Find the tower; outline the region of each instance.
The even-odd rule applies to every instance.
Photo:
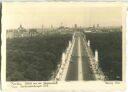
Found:
[[[51,29],[53,29],[53,25],[51,25]]]
[[[42,23],[42,29],[44,29],[44,25]]]
[[[99,26],[101,25],[97,24],[97,28],[101,27]]]
[[[77,24],[74,24],[74,28],[76,29],[77,28]]]

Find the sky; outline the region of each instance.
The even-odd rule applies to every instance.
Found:
[[[4,14],[3,15],[2,20],[5,28],[8,29],[17,28],[21,24],[25,27],[31,28],[30,27],[34,28],[38,28],[42,27],[42,24],[44,27],[48,27],[51,25],[55,26],[57,27],[58,25],[59,27],[62,22],[64,26],[70,26],[70,27],[76,24],[79,26],[91,26],[95,24],[99,24],[102,26],[119,26],[123,23],[121,23],[122,19],[122,10],[121,6],[117,4],[118,5],[109,4],[111,5],[95,4],[76,3],[23,3],[19,2],[21,3],[4,3],[3,6],[3,11],[7,11],[2,13]]]

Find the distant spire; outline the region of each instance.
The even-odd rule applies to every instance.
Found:
[[[18,28],[19,30],[23,29],[22,25],[20,23],[20,26]]]
[[[44,26],[42,23],[42,28],[43,30]]]
[[[51,28],[53,28],[53,25],[51,25]]]
[[[77,28],[77,24],[74,24],[74,27]]]

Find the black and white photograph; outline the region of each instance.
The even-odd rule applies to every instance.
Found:
[[[123,64],[122,39],[123,34],[122,27],[123,29],[122,18],[122,5],[99,5],[75,4],[64,3],[54,4],[50,3],[46,4],[40,3],[32,3],[34,4],[26,3],[17,3],[19,4],[11,3],[5,3],[4,6],[5,11],[4,22],[4,28],[6,32],[6,81],[10,82],[11,81],[64,81],[68,82],[75,81],[123,81]]]

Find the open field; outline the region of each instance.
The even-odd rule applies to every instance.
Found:
[[[57,68],[57,64],[59,64],[61,60],[61,57],[62,53],[66,48],[68,44],[68,41],[71,40],[72,35],[70,34],[53,34],[51,35],[43,36],[27,37],[19,38],[7,39],[7,76],[7,81],[44,81],[48,80],[51,78],[52,74]]]
[[[94,53],[96,48],[98,50],[99,58],[99,64],[102,70],[107,77],[108,75],[109,80],[122,80],[122,33],[120,32],[109,32],[103,33],[104,32],[100,33],[85,33],[87,37],[87,39],[89,39],[91,43],[90,42],[91,46],[92,49]]]

